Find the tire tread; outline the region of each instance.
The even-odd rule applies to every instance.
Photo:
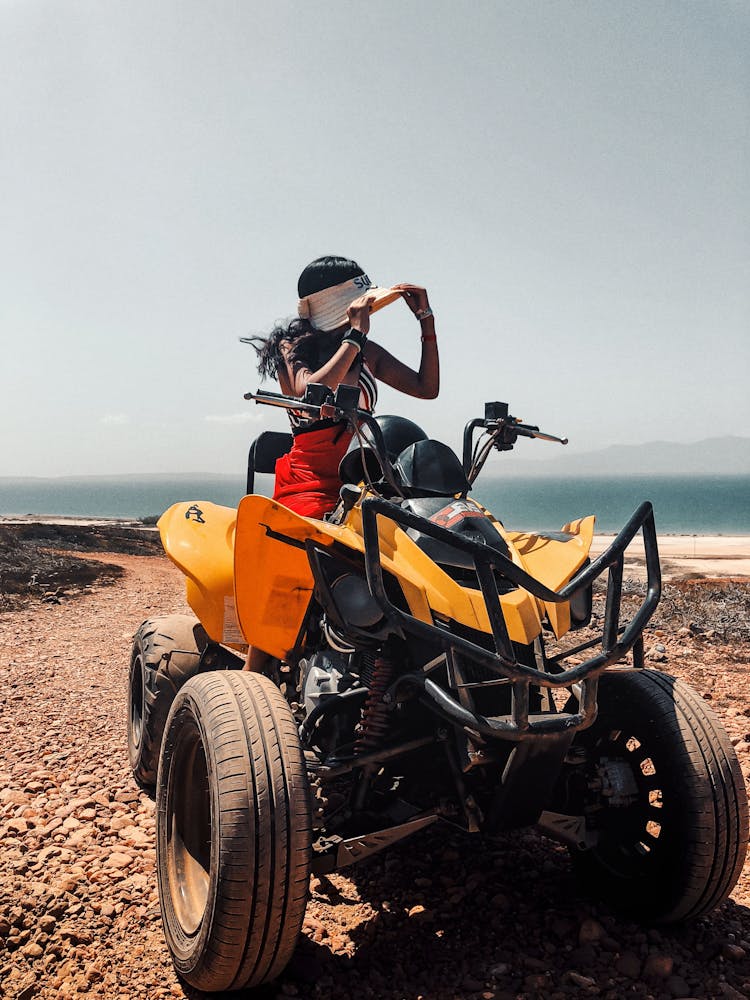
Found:
[[[187,705],[204,729],[206,751],[215,766],[218,867],[216,895],[211,912],[203,915],[206,929],[201,947],[187,960],[175,960],[178,970],[192,985],[207,991],[255,987],[276,977],[288,963],[300,933],[307,901],[311,848],[311,822],[308,779],[297,731],[287,703],[273,683],[262,675],[231,671],[197,676],[183,688],[173,706],[170,722]],[[176,917],[165,896],[169,887],[159,865],[163,916],[168,943]],[[168,768],[170,740],[166,740],[163,768]],[[167,777],[160,772],[160,790]]]
[[[650,755],[659,759],[656,782],[669,782],[673,803],[677,803],[678,820],[670,813],[670,848],[666,857],[673,866],[671,883],[660,869],[627,890],[621,880],[611,879],[606,869],[600,868],[594,851],[575,855],[584,879],[616,906],[647,919],[664,924],[692,920],[709,912],[726,899],[740,876],[748,844],[748,807],[746,789],[734,749],[718,717],[698,693],[682,681],[660,671],[647,669],[637,672],[603,675],[600,684],[600,717],[592,728],[581,735],[586,743],[608,729],[648,727],[645,737]]]
[[[175,614],[145,620],[134,635],[131,657],[131,673],[137,657],[141,657],[143,673],[144,699],[141,740],[137,747],[129,739],[131,767],[134,777],[140,786],[151,791],[156,785],[160,748],[170,708],[178,691],[188,679],[196,674],[199,668],[199,654],[208,642],[208,638],[198,619],[192,616]],[[177,652],[165,661],[164,655],[175,650],[184,650],[187,654]]]

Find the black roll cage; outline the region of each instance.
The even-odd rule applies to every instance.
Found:
[[[484,719],[466,708],[419,672],[400,676],[388,693],[393,697],[397,688],[407,683],[419,688],[420,696],[432,702],[437,710],[463,726],[488,736],[518,739],[585,727],[595,720],[598,674],[622,659],[638,644],[644,628],[657,606],[661,595],[661,574],[652,504],[644,500],[606,550],[557,591],[552,591],[495,549],[456,534],[389,501],[376,497],[366,497],[361,504],[367,580],[372,594],[392,628],[399,634],[406,633],[438,645],[445,653],[450,675],[454,673],[459,656],[486,669],[490,674],[511,681],[513,693],[511,717]],[[394,605],[386,592],[378,532],[378,517],[386,517],[405,530],[411,528],[471,555],[491,627],[494,652],[445,628],[421,620]],[[545,602],[559,604],[570,600],[608,570],[608,578],[604,622],[598,653],[573,667],[553,673],[519,662],[510,639],[502,611],[495,572]],[[624,551],[640,530],[643,536],[647,571],[646,595],[630,621],[620,628]],[[557,690],[579,684],[579,712],[529,716],[529,689],[532,684]],[[593,644],[588,643],[559,655],[549,662],[557,667],[562,660]]]

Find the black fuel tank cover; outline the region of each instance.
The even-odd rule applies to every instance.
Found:
[[[414,442],[400,453],[395,465],[404,486],[415,495],[436,496],[452,496],[456,494],[469,492],[470,486],[460,461],[450,447],[436,440],[429,439]]]

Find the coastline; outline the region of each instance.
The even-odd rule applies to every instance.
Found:
[[[666,580],[700,577],[719,578],[750,577],[750,534],[658,534],[658,543],[663,575]],[[13,516],[0,514],[0,525],[25,525],[34,524],[123,529],[129,528],[147,532],[157,532],[155,525],[145,525],[138,519],[114,517],[78,517],[63,515],[40,516],[36,515]],[[627,549],[625,564],[630,573],[640,577],[644,559],[642,539],[639,534]],[[591,552],[592,558],[601,554],[615,537],[615,533],[597,533],[594,538]]]
[[[140,519],[114,516],[110,517],[92,517],[69,515],[44,515],[30,514],[22,515],[0,514],[0,525],[23,525],[32,524],[104,527],[110,526],[119,528],[126,527],[148,529],[154,526],[144,524]]]

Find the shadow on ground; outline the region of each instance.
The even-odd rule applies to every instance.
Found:
[[[580,895],[564,849],[529,832],[513,835],[494,846],[459,834],[441,835],[438,828],[415,836],[411,841],[319,884],[310,903],[305,933],[290,964],[280,981],[264,988],[221,996],[257,1000],[288,996],[319,998],[365,997],[374,1000],[553,1000],[565,997],[643,998],[700,997],[741,997],[750,995],[750,910],[729,900],[713,914],[684,927],[646,928],[627,921]],[[186,987],[186,995],[194,1000],[206,995]]]

